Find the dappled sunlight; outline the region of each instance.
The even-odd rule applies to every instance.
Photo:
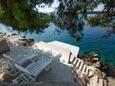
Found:
[[[103,11],[104,9],[105,4],[101,3],[97,6],[97,7],[92,10],[97,11]]]
[[[33,9],[39,12],[46,13],[50,13],[56,11],[56,10],[59,6],[59,2],[60,3],[58,0],[54,0],[52,4],[51,5],[43,3],[41,4],[35,5],[37,6]]]

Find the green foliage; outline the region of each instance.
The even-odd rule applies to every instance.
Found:
[[[96,26],[100,24],[99,18],[96,16],[92,16],[91,18],[91,15],[88,19],[88,23],[92,26]]]
[[[20,28],[25,30],[29,28],[33,29],[34,28],[42,28],[46,27],[51,20],[51,16],[45,14],[39,13],[37,13],[37,12],[33,10],[33,6],[35,6],[35,3],[34,2],[32,3],[29,2],[29,0],[0,0],[0,20],[5,23],[15,28],[19,28],[17,29],[20,30]]]
[[[19,30],[25,30],[29,29],[33,30],[36,29],[40,30],[48,25],[49,22],[53,20],[52,17],[52,16],[41,13],[39,13],[32,9],[34,8],[36,4],[39,4],[43,2],[48,4],[52,4],[50,3],[54,1],[52,0],[0,0],[0,20],[4,23],[18,29]],[[58,26],[62,27],[62,28],[66,27],[67,28],[75,28],[80,27],[80,26],[76,24],[76,20],[82,20],[78,18],[79,12],[83,13],[83,17],[85,13],[86,15],[87,10],[92,10],[101,2],[107,4],[105,10],[108,9],[106,15],[107,13],[107,16],[101,15],[93,17],[89,17],[88,20],[88,21],[91,26],[102,25],[108,25],[106,24],[113,26],[113,24],[110,18],[108,18],[114,16],[113,8],[115,7],[114,3],[111,3],[115,0],[95,0],[97,1],[91,0],[93,1],[87,0],[82,0],[84,1],[79,3],[73,4],[75,3],[71,1],[73,0],[70,0],[70,3],[67,3],[68,0],[64,0],[66,4],[64,4],[60,1],[61,2],[59,7],[58,10],[56,17],[57,17],[55,22],[58,22]],[[112,9],[112,13],[111,11]],[[58,14],[58,18],[57,16]]]

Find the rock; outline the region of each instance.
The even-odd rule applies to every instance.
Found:
[[[95,62],[99,61],[99,58],[93,58],[91,59]]]
[[[86,63],[89,67],[90,66],[94,64],[88,60],[85,60],[85,65]]]
[[[102,75],[105,80],[107,77],[106,73],[104,72],[102,72]]]
[[[99,61],[95,63],[94,66],[94,67],[99,68],[101,67],[101,65],[100,61]]]
[[[32,46],[34,43],[34,39],[30,39],[22,38],[23,39],[19,39],[19,41],[22,45],[27,46]]]
[[[11,34],[14,35],[18,35],[15,33]]]
[[[10,49],[6,41],[7,40],[0,40],[0,54],[6,53],[6,52],[10,51]]]
[[[95,72],[95,75],[99,77],[99,78],[103,78],[102,74],[102,70],[101,72],[98,68]]]
[[[99,58],[99,55],[95,53],[95,54],[92,55],[92,58]]]
[[[107,74],[105,75],[110,76],[115,77],[115,67],[109,66],[107,66],[106,69],[102,70]]]
[[[99,55],[95,53],[89,57],[89,61],[93,63],[95,63],[99,61],[100,59]]]
[[[19,40],[19,44],[20,43],[25,46],[30,46],[34,44],[34,39],[26,39],[24,36],[23,38],[19,38],[18,42]]]
[[[0,33],[0,40],[4,39],[4,36],[6,36],[2,33]]]
[[[33,45],[34,43],[34,39],[27,39],[26,41],[29,46]]]
[[[26,41],[29,43],[34,42],[34,39],[27,39]]]
[[[26,38],[26,36],[22,36],[22,38]]]
[[[78,55],[78,58],[83,59],[85,59],[86,58],[84,54],[80,52]]]
[[[19,41],[26,41],[28,39],[24,38],[20,38]]]

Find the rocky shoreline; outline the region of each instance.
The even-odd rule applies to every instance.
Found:
[[[100,60],[101,57],[96,53],[91,53],[93,54],[88,57],[90,58],[85,59],[86,64],[91,65],[92,65],[102,71],[106,73],[107,76],[115,77],[115,67],[111,66],[109,66],[109,65],[105,63]]]
[[[81,58],[84,60],[85,64],[89,65],[87,66],[92,66],[96,68],[96,70],[94,74],[94,75],[98,76],[98,77],[106,80],[107,84],[103,86],[114,86],[115,82],[115,67],[111,66],[109,66],[109,65],[105,63],[100,60],[101,57],[99,56],[100,55],[94,52],[87,57],[83,56],[85,58]],[[83,77],[84,78],[81,78],[80,82],[84,85],[82,86],[86,86],[86,84],[89,80],[90,77]],[[75,69],[73,67],[73,69],[75,73]]]
[[[87,64],[89,66],[93,66],[95,69],[96,67],[96,69],[93,75],[88,77],[89,76],[79,77],[79,73],[77,71],[78,69],[77,68],[73,66],[72,69],[74,75],[76,76],[75,81],[78,80],[81,84],[83,86],[91,86],[86,84],[88,83],[92,83],[88,81],[91,81],[92,78],[96,76],[97,77],[101,79],[103,79],[103,86],[114,86],[115,82],[115,68],[106,64],[102,62],[101,61],[99,55],[97,53],[93,53],[87,58],[83,58],[83,59],[86,65]],[[97,84],[99,82],[98,80]],[[99,86],[101,86],[100,84]],[[105,81],[107,82],[104,82]]]

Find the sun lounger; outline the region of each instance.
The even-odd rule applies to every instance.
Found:
[[[28,72],[27,71],[26,75],[29,76],[28,78],[27,76],[25,80],[24,77],[25,73],[22,74],[12,81],[15,83],[22,83],[27,81],[31,81],[30,82],[35,80],[38,75],[46,68],[47,68],[47,66],[51,63],[52,59],[40,59],[42,60],[38,60],[37,62],[34,62],[29,65],[25,68]],[[32,78],[30,79],[31,78],[29,77],[33,77],[33,80]]]
[[[51,63],[53,59],[60,57],[61,57],[61,56],[60,52],[57,52],[56,50],[48,48],[39,48],[42,50],[39,52],[37,52],[37,49],[39,50],[37,47],[36,50],[36,56],[31,59],[32,63],[31,61],[30,63],[27,67],[26,65],[25,68],[18,68],[23,70],[25,70],[21,72],[28,74],[33,77],[36,78],[43,70],[48,68],[49,64]],[[20,75],[20,76],[13,80],[13,82],[21,83],[19,82],[22,81],[22,75]]]
[[[26,67],[28,68],[26,68],[30,73],[31,75],[36,77],[37,76],[38,76],[40,72],[44,70],[51,62],[53,60],[49,59],[42,59],[40,60],[36,61],[38,62],[33,63]]]
[[[10,52],[6,54],[2,54],[5,55],[3,56],[17,64],[22,65],[23,64],[28,60],[34,57],[35,56],[36,56],[34,52],[30,49],[26,47],[22,46],[17,46],[14,48],[12,48]]]

